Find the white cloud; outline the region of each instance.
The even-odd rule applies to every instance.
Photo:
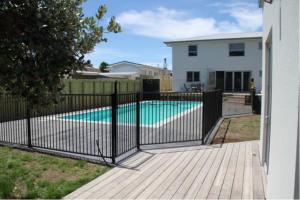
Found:
[[[243,30],[250,31],[255,31],[261,28],[262,24],[262,13],[261,11],[256,4],[242,3],[235,3],[231,4],[223,5],[223,7],[225,7],[221,12],[229,14],[236,22],[238,27]]]
[[[260,9],[254,9],[253,4],[232,4],[226,5],[216,4],[211,6],[213,6],[219,9],[219,11],[234,19],[230,20],[224,20],[218,21],[212,17],[190,17],[187,12],[161,7],[154,10],[149,10],[139,11],[133,10],[121,13],[117,18],[125,31],[129,31],[137,35],[166,39],[180,38],[198,36],[211,34],[215,34],[223,32],[236,32],[257,31],[261,26],[262,22]]]

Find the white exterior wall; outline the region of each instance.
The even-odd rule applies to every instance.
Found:
[[[272,43],[273,49],[272,64],[272,80],[271,127],[270,142],[269,167],[267,177],[268,181],[267,188],[267,198],[292,198],[296,197],[296,189],[298,186],[298,195],[299,193],[299,185],[295,186],[297,176],[299,184],[299,165],[296,173],[296,159],[299,155],[299,150],[297,155],[296,150],[300,148],[297,143],[299,116],[299,56],[300,58],[299,47],[300,42],[299,39],[299,0],[273,0],[273,4],[264,3],[263,9],[264,25],[264,30],[263,43],[265,44],[270,32],[272,35]],[[262,104],[261,133],[261,144],[262,160],[264,163],[264,153],[266,150],[266,136],[264,133],[265,121],[264,112],[266,107],[265,100],[263,95]],[[263,77],[265,77],[265,67],[267,62],[263,58]],[[265,78],[263,78],[263,94],[265,93]],[[263,57],[266,57],[265,45]],[[280,17],[280,8],[281,10],[281,20]]]
[[[207,88],[208,82],[208,73],[211,71],[251,71],[251,75],[254,79],[256,84],[257,92],[261,92],[261,77],[259,77],[259,72],[262,68],[262,50],[259,49],[259,43],[262,40],[258,38],[257,39],[242,39],[220,40],[202,41],[180,42],[169,44],[172,48],[173,70],[173,90],[178,91],[184,91],[183,84],[190,84],[186,82],[186,71],[200,71],[200,82],[204,83],[204,87]],[[229,43],[239,43],[245,43],[245,56],[238,56],[234,57],[229,56]],[[188,45],[198,45],[198,56],[188,56]]]

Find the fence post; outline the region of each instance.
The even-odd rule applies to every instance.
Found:
[[[205,129],[206,131],[206,106],[207,108],[206,103],[206,92],[203,91],[202,94],[202,137],[201,141],[202,139],[202,144],[204,143],[204,139],[206,134],[205,131],[206,133]]]
[[[112,163],[114,163],[116,162],[117,152],[117,94],[115,93],[114,92],[111,96],[112,115],[112,147]]]
[[[251,101],[252,113],[256,112],[255,111],[255,97],[256,93],[255,89],[253,89],[250,91],[251,97]]]
[[[220,108],[219,113],[220,111],[219,115],[220,119],[223,115],[223,91],[221,90],[220,89],[219,94],[220,92],[219,97],[220,98],[219,101]]]
[[[116,80],[114,83],[114,94],[118,94],[118,82]]]
[[[27,128],[27,144],[30,149],[32,147],[31,138],[31,123],[30,118],[31,114],[30,111],[31,111],[29,106],[28,103],[27,101],[26,110]]]
[[[140,93],[138,93],[140,92],[136,93],[136,141],[137,149],[140,150]]]

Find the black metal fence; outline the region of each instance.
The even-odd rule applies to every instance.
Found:
[[[222,116],[222,104],[223,106],[222,91],[220,90],[216,90],[218,91],[213,91],[203,92],[203,136],[203,140],[206,140],[210,131],[217,122]]]
[[[104,112],[96,112],[100,109],[111,109],[112,95],[79,95],[73,94],[71,95],[61,95],[58,104],[50,107],[35,109],[28,109],[28,107],[23,99],[18,99],[6,96],[2,98],[6,100],[1,104],[0,131],[0,141],[15,144],[27,145],[30,147],[34,147],[79,154],[95,156],[99,156],[99,148],[105,158],[112,158],[111,141],[111,132],[112,126],[104,120],[103,123],[98,123],[98,120],[103,118],[109,121],[112,115]]]
[[[253,90],[252,92],[251,90],[250,96],[252,109],[252,113],[257,114],[261,114],[261,95],[257,95],[255,90]]]
[[[61,95],[58,103],[53,106],[37,109],[30,109],[27,105],[28,102],[23,99],[6,96],[0,98],[0,143],[19,145],[63,152],[69,154],[76,154],[87,156],[99,156],[110,159],[112,162],[116,162],[116,158],[123,154],[135,149],[139,149],[141,145],[151,145],[195,141],[202,141],[206,137],[210,130],[222,115],[222,102],[220,105],[220,99],[222,100],[222,91],[213,91],[201,93],[137,93],[104,95],[86,94],[75,94]]]
[[[141,96],[142,101],[140,105],[141,112],[140,135],[140,145],[148,145],[183,142],[202,140],[202,93],[145,93]]]

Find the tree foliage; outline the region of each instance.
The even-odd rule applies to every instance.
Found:
[[[85,17],[83,13],[82,4],[85,0],[2,0],[0,3],[0,85],[6,92],[14,96],[27,98],[34,105],[47,104],[55,99],[62,89],[61,79],[65,77],[73,71],[82,69],[85,63],[84,54],[91,52],[96,44],[100,42],[106,42],[105,34],[110,32],[117,33],[121,31],[121,27],[116,21],[115,17],[111,17],[108,24],[103,24],[104,19],[107,9],[105,5],[99,7],[98,11],[95,16],[89,17]],[[50,96],[52,98],[45,98]]]
[[[109,64],[103,61],[103,63],[102,61],[99,67],[100,72],[108,72],[108,70],[107,69]]]

